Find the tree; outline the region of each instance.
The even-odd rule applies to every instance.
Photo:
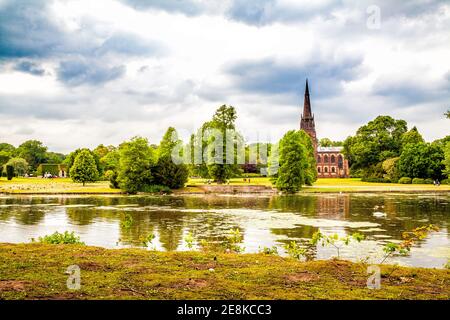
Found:
[[[76,157],[72,166],[70,169],[70,176],[74,182],[82,182],[84,187],[86,182],[94,182],[98,180],[99,175],[94,157],[88,150],[82,150]]]
[[[305,185],[312,185],[317,179],[317,169],[315,153],[313,143],[311,137],[303,130],[299,131],[301,142],[305,148],[306,154],[305,154],[307,159],[305,167]]]
[[[217,109],[212,120],[207,127],[212,132],[220,132],[222,139],[222,149],[221,154],[216,154],[215,142],[216,143],[220,141],[215,141],[216,137],[213,135],[207,136],[207,143],[208,147],[207,151],[209,160],[207,166],[209,175],[216,183],[224,183],[233,176],[239,173],[239,167],[236,162],[237,149],[234,146],[243,144],[243,140],[239,133],[235,129],[235,121],[237,117],[235,107],[223,105]],[[227,163],[227,144],[232,144],[228,147],[233,149],[233,163]]]
[[[5,165],[5,169],[7,178],[8,181],[12,180],[14,176],[14,170],[13,166],[9,165]]]
[[[0,168],[2,168],[8,161],[11,157],[11,154],[6,151],[0,151]]]
[[[155,163],[155,157],[153,148],[150,147],[147,139],[139,137],[135,137],[130,141],[122,143],[119,148],[120,157],[117,180],[121,189],[129,193],[135,193],[144,189],[148,185],[152,184],[152,175],[151,168]]]
[[[383,178],[387,178],[391,181],[397,181],[400,177],[399,178],[398,167],[398,163],[399,157],[393,157],[395,158],[390,158],[385,160],[382,164],[382,168],[384,172],[385,173]]]
[[[443,171],[444,174],[448,176],[446,177],[450,177],[450,142],[448,142],[444,150],[444,157],[443,164],[445,167],[445,169]]]
[[[47,162],[53,164],[59,164],[63,163],[65,159],[65,155],[60,153],[51,152],[47,152]]]
[[[94,153],[94,152],[87,148],[79,148],[72,152],[65,158],[64,163],[67,167],[67,169],[70,175],[70,170],[75,160],[79,153],[83,151],[88,151],[93,157],[95,161],[97,170],[100,178],[101,175],[102,177],[103,172],[102,168],[100,164],[100,160],[97,154]]]
[[[355,136],[347,138],[344,143],[344,153],[351,163],[352,169],[360,169],[367,168],[389,158],[399,156],[402,145],[401,140],[402,135],[407,131],[407,123],[403,120],[396,120],[389,116],[379,116],[358,129]]]
[[[445,114],[446,117],[450,119],[450,108]]]
[[[39,164],[43,163],[47,163],[48,159],[47,152],[47,147],[44,146],[42,142],[35,140],[28,140],[20,145],[16,150],[15,154],[18,157],[25,159],[28,163],[32,171],[36,171]]]
[[[398,168],[400,176],[414,178],[429,178],[438,179],[442,178],[442,173],[444,166],[442,162],[444,159],[444,153],[440,146],[434,143],[418,143],[416,144],[407,144],[404,148],[398,161]]]
[[[13,168],[15,177],[16,176],[21,176],[25,175],[26,172],[27,174],[29,167],[29,165],[25,159],[16,157],[17,158],[11,158],[6,164],[6,166],[10,166]]]
[[[425,142],[423,138],[415,126],[413,128],[402,135],[401,140],[402,146],[403,148],[406,144],[410,143],[414,144],[421,143]]]
[[[342,146],[343,144],[343,142],[341,141],[332,141],[331,139],[327,138],[322,138],[321,140],[320,138],[319,145],[322,147],[333,147]]]
[[[178,137],[177,131],[173,127],[169,127],[162,139],[158,149],[158,160],[156,166],[153,168],[154,176],[153,182],[158,185],[166,186],[172,189],[183,188],[188,179],[189,171],[187,165],[183,163],[174,163],[172,155],[173,155],[175,148],[182,146],[182,142]],[[182,156],[182,154],[178,154],[177,156]]]
[[[279,142],[279,169],[275,185],[276,184],[277,189],[290,193],[294,193],[300,190],[305,181],[306,172],[308,168],[308,152],[304,144],[300,131],[291,130],[287,132]]]

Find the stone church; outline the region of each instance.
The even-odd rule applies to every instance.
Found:
[[[311,105],[309,92],[308,79],[306,83],[304,101],[303,114],[301,115],[300,128],[307,132],[311,138],[314,146],[317,164],[318,178],[331,178],[336,177],[344,178],[349,177],[349,170],[348,161],[342,153],[343,147],[325,147],[319,146],[316,134],[314,115],[311,110]]]

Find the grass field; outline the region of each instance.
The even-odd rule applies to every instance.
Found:
[[[102,181],[94,183],[89,183],[84,186],[79,183],[75,183],[69,178],[44,179],[40,178],[15,178],[9,181],[4,178],[0,178],[0,193],[17,194],[116,194],[122,192],[117,189],[110,189],[108,181]],[[318,179],[313,186],[304,186],[301,192],[322,193],[351,192],[450,192],[450,185],[442,185],[438,187],[427,184],[419,185],[409,184],[409,185],[385,183],[375,183],[363,182],[359,179],[355,178],[344,179],[334,178],[328,179]],[[269,178],[263,177],[250,178],[250,182],[244,180],[244,178],[235,178],[230,180],[229,184],[232,186],[272,186]],[[207,179],[189,179],[185,188],[177,191],[177,193],[203,193],[201,186],[207,184]]]
[[[367,289],[367,265],[339,260],[300,262],[294,259],[260,254],[235,254],[192,252],[165,252],[147,251],[143,249],[107,249],[76,245],[8,244],[0,244],[0,300],[5,299],[450,299],[450,270],[411,268],[385,265],[381,266],[381,288],[376,290]],[[77,265],[80,269],[81,288],[77,290],[69,290],[66,285],[68,277],[66,271],[69,265]]]
[[[119,193],[122,191],[115,189],[110,189],[108,180],[94,183],[88,183],[84,186],[80,183],[75,183],[69,178],[41,179],[43,178],[13,178],[10,182],[5,178],[0,178],[0,193],[27,194],[96,194],[115,193]]]

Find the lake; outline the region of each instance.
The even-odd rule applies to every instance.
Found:
[[[231,229],[239,228],[243,236],[242,244],[246,252],[257,252],[264,247],[277,246],[279,254],[284,255],[283,245],[294,239],[309,249],[308,259],[327,259],[337,254],[332,247],[313,246],[308,241],[317,230],[326,234],[338,234],[343,236],[358,232],[367,236],[364,241],[343,247],[340,257],[352,260],[366,259],[370,262],[381,261],[383,243],[402,241],[402,232],[428,224],[439,226],[439,231],[431,233],[427,238],[415,244],[410,254],[405,257],[394,257],[387,262],[411,266],[443,268],[450,257],[450,195],[424,194],[390,194],[340,194],[287,196],[257,195],[128,196],[0,196],[0,242],[21,243],[58,231],[74,231],[86,244],[110,248],[143,247],[142,239],[152,232],[156,237],[151,246],[161,251],[188,250],[184,238],[190,231],[198,244],[202,239],[212,243],[221,243]],[[124,225],[125,220],[133,221],[129,226]]]

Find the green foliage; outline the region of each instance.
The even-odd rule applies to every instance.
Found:
[[[390,180],[391,181],[398,181],[399,177],[398,167],[398,163],[399,157],[393,157],[395,158],[390,158],[385,160],[382,164],[382,168],[384,173],[383,177]]]
[[[193,234],[190,232],[188,232],[184,238],[184,240],[188,249],[192,249],[194,246],[195,239],[194,238]]]
[[[142,242],[145,247],[149,247],[152,243],[155,238],[156,238],[155,234],[152,233],[148,235],[143,239],[142,238]]]
[[[314,160],[314,164],[310,162],[310,152],[304,141],[303,134],[299,131],[291,130],[285,134],[279,143],[279,166],[278,173],[275,184],[277,189],[289,193],[294,193],[300,190],[302,186],[307,180],[312,183],[313,176],[307,176],[310,172],[309,169],[315,165],[315,158]]]
[[[121,226],[125,229],[130,229],[133,224],[133,218],[130,214],[127,214],[123,215],[123,218],[121,222]]]
[[[450,142],[447,142],[444,149],[444,158],[443,162],[442,162],[444,166],[443,173],[449,177],[450,177]]]
[[[42,176],[46,173],[49,173],[53,175],[58,176],[60,171],[64,171],[67,176],[68,174],[66,165],[54,164],[40,164],[38,167],[36,172],[38,176]]]
[[[86,150],[82,150],[76,157],[74,162],[70,170],[70,176],[74,182],[78,182],[83,183],[83,187],[86,182],[94,182],[98,180],[99,175],[96,163],[94,158],[90,152]]]
[[[411,231],[403,232],[402,235],[403,240],[399,243],[394,243],[390,242],[386,244],[383,248],[385,254],[383,258],[380,263],[381,265],[388,258],[394,254],[399,255],[407,255],[411,251],[411,247],[418,241],[425,239],[429,233],[435,231],[439,231],[439,228],[431,224],[416,228]]]
[[[42,163],[46,163],[48,161],[47,148],[40,141],[34,140],[28,140],[20,145],[15,152],[16,156],[25,159],[33,172],[36,170],[38,165]]]
[[[398,182],[400,184],[410,184],[412,183],[412,179],[409,177],[403,177],[399,179]]]
[[[117,180],[118,176],[118,175],[117,171],[112,170],[108,170],[104,173],[104,177],[109,181],[110,181],[110,187],[113,189],[119,189],[119,184]]]
[[[6,151],[1,150],[0,153],[0,168],[1,168],[11,159],[12,155],[12,154]]]
[[[9,181],[13,179],[14,175],[14,167],[11,165],[5,165],[6,171],[7,180],[9,180]]]
[[[418,131],[416,127],[414,126],[413,128],[402,135],[401,140],[402,146],[406,146],[408,144],[412,144],[423,143],[425,142],[422,136]]]
[[[330,245],[336,249],[337,253],[337,258],[340,259],[340,249],[345,245],[349,245],[351,241],[355,241],[360,242],[365,238],[363,234],[358,233],[354,233],[350,236],[341,237],[337,234],[330,235],[326,235],[318,231],[313,234],[310,243],[314,245],[319,244],[326,246]]]
[[[284,245],[283,247],[287,254],[291,257],[299,260],[304,256],[305,256],[307,252],[308,251],[304,248],[298,243],[294,241],[290,241],[290,242]]]
[[[343,146],[343,142],[341,141],[332,141],[331,139],[327,138],[322,138],[321,140],[320,138],[319,145],[322,147],[334,147]]]
[[[13,175],[18,176],[22,176],[26,173],[28,172],[29,166],[26,160],[22,158],[16,158],[18,157],[14,158],[11,158],[6,164],[6,166],[11,166],[13,169]]]
[[[57,164],[61,164],[65,159],[65,155],[60,153],[51,152],[47,152],[47,162],[50,163]]]
[[[444,159],[444,152],[438,144],[432,143],[419,143],[415,144],[408,144],[404,147],[398,162],[398,168],[400,176],[405,176],[413,178],[426,178],[441,179],[444,166],[442,162]]]
[[[450,110],[448,110],[444,115],[448,118],[450,119]]]
[[[441,184],[450,184],[450,179],[443,179],[441,182]]]
[[[154,193],[167,194],[171,194],[172,192],[172,191],[168,186],[158,185],[144,185],[140,191],[148,193]]]
[[[55,233],[41,237],[38,238],[38,242],[46,244],[76,244],[85,245],[85,243],[80,241],[80,237],[76,236],[74,232],[70,232],[66,231],[63,233],[59,233],[57,230]]]
[[[419,178],[416,178],[412,179],[412,184],[425,184],[425,179]]]
[[[123,143],[119,148],[120,158],[118,170],[118,176],[117,180],[121,189],[132,194],[137,192],[143,190],[145,186],[150,185],[152,181],[152,175],[151,168],[154,164],[155,160],[154,151],[149,145],[147,139],[139,137],[135,137],[131,141]]]
[[[259,254],[260,253],[268,255],[278,255],[278,248],[275,246],[269,247],[265,247],[265,245],[262,249],[260,246],[259,250]]]
[[[94,152],[87,148],[80,148],[70,153],[65,159],[63,163],[65,164],[70,175],[70,173],[71,169],[77,156],[83,151],[86,151],[90,153],[94,159],[97,168],[98,174],[99,177],[103,175],[103,172],[100,164],[100,160],[98,156]]]
[[[389,116],[379,116],[358,129],[355,136],[347,138],[344,142],[344,153],[349,161],[353,170],[356,169],[366,168],[379,163],[389,158],[399,156],[402,145],[401,137],[407,132],[407,123],[403,120],[396,120]]]
[[[237,253],[244,252],[245,248],[239,245],[243,240],[243,236],[238,228],[234,229],[229,230],[224,243],[225,247],[230,250]]]

